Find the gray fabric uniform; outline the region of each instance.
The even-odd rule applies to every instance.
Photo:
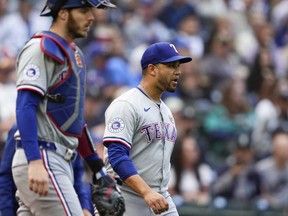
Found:
[[[68,62],[64,65],[58,64],[53,60],[42,52],[40,48],[40,39],[31,39],[26,45],[18,56],[17,61],[17,90],[26,89],[34,91],[44,96],[47,92],[48,88],[52,86],[61,80],[68,69]],[[59,131],[51,121],[46,113],[47,103],[47,99],[44,99],[40,104],[37,110],[37,120],[38,136],[39,140],[53,141],[62,145],[64,145],[72,149],[74,149],[78,146],[78,142],[77,138],[65,135]],[[35,72],[29,76],[29,70],[33,69]]]
[[[174,119],[171,112],[162,100],[160,105],[151,100],[140,88],[133,88],[113,101],[106,111],[105,116],[105,121],[106,125],[104,135],[104,142],[119,142],[131,149],[129,155],[139,174],[150,187],[155,191],[163,195],[169,203],[169,210],[161,215],[178,215],[176,208],[168,192],[168,184],[170,173],[170,159],[177,134]],[[126,209],[125,215],[129,216],[140,215],[154,215],[145,202],[143,198],[127,185],[123,184],[121,190],[125,199]],[[108,172],[113,173],[109,164],[106,152],[104,159]]]
[[[12,170],[14,180],[18,189],[18,195],[21,200],[19,211],[29,208],[32,214],[37,216],[50,215],[57,216],[68,215],[79,216],[83,215],[82,209],[73,185],[74,181],[73,172],[71,162],[63,159],[68,150],[70,152],[78,146],[78,139],[74,137],[68,136],[59,131],[46,114],[47,99],[43,99],[37,109],[37,118],[38,140],[54,142],[57,148],[56,152],[43,149],[40,149],[44,165],[48,172],[49,176],[49,190],[47,196],[40,197],[35,193],[29,190],[28,179],[28,163],[24,152],[22,148],[17,149],[13,159]],[[18,56],[17,61],[17,90],[26,89],[37,92],[44,96],[49,88],[63,78],[63,74],[68,70],[68,63],[62,65],[58,64],[40,50],[40,39],[31,39],[25,46]],[[14,137],[19,140],[20,138],[18,131]]]

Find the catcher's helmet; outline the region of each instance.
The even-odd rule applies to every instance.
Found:
[[[43,16],[52,16],[56,14],[61,8],[70,8],[89,7],[94,7],[104,9],[109,7],[111,8],[115,8],[116,6],[109,1],[111,0],[47,0],[46,4],[42,11],[40,15]]]

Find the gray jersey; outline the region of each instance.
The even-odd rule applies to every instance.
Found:
[[[133,88],[113,101],[106,111],[105,121],[106,125],[104,136],[104,142],[118,142],[130,148],[130,157],[140,175],[151,188],[158,192],[163,193],[168,190],[168,186],[170,167],[170,159],[174,145],[177,133],[173,116],[169,109],[162,100],[159,105],[152,100],[139,88]],[[134,193],[133,190],[124,184],[121,188],[124,191],[130,192]]]
[[[78,145],[78,138],[66,135],[60,131],[52,121],[48,115],[47,107],[48,105],[47,94],[56,83],[60,83],[61,79],[65,81],[65,73],[69,72],[68,60],[63,64],[58,63],[50,57],[44,53],[41,49],[40,39],[33,39],[30,40],[19,54],[17,58],[17,90],[28,90],[36,92],[43,97],[36,111],[37,125],[38,141],[48,141],[47,146],[50,146],[49,142],[55,142],[56,151],[44,148],[40,148],[41,155],[43,164],[45,167],[49,176],[49,192],[47,196],[39,196],[29,189],[29,176],[28,174],[29,166],[24,149],[18,146],[13,158],[12,169],[14,180],[18,190],[19,201],[20,207],[19,211],[22,211],[23,207],[28,207],[32,215],[76,215],[82,216],[83,212],[78,198],[73,186],[74,182],[73,168],[70,160],[73,153],[66,148],[75,149]],[[19,136],[19,130],[15,135],[17,140]],[[29,122],[26,123],[29,127]]]
[[[64,77],[64,73],[67,72],[69,67],[67,62],[63,65],[58,64],[51,58],[44,54],[40,47],[40,39],[36,39],[36,38],[29,41],[22,50],[18,56],[17,61],[17,90],[21,90],[26,89],[34,91],[38,93],[43,96],[47,93],[48,89]],[[38,140],[51,141],[60,144],[64,145],[72,149],[76,148],[78,144],[78,140],[77,138],[65,135],[60,131],[57,128],[52,122],[48,116],[46,112],[47,104],[47,100],[45,97],[41,102],[37,109],[37,120],[38,136]]]

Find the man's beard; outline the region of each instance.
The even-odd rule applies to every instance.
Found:
[[[175,88],[169,85],[171,85],[171,82],[166,82],[165,78],[160,78],[159,81],[159,85],[162,87],[160,87],[163,92],[166,92],[164,91],[171,93],[175,92],[176,90],[176,88]]]
[[[173,93],[176,91],[176,88],[170,87],[169,86],[166,88],[166,92]]]
[[[81,34],[79,31],[80,28],[77,23],[73,16],[72,17],[71,13],[69,13],[68,23],[67,25],[68,33],[74,37],[72,38],[82,38],[86,36],[86,35]]]

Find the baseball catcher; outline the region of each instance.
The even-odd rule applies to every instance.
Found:
[[[13,177],[19,193],[19,205],[35,215],[71,215],[76,216],[83,215],[82,207],[74,188],[73,170],[71,165],[77,153],[84,159],[93,174],[93,197],[95,208],[99,208],[100,215],[122,215],[125,210],[124,201],[113,179],[107,174],[103,161],[96,151],[85,121],[84,110],[86,90],[86,64],[84,54],[74,41],[79,38],[86,38],[95,18],[93,10],[117,7],[108,0],[47,0],[40,16],[52,17],[52,23],[49,30],[38,32],[34,34],[21,50],[17,58],[17,89],[16,114],[18,130],[14,136],[17,141],[12,167]]]

